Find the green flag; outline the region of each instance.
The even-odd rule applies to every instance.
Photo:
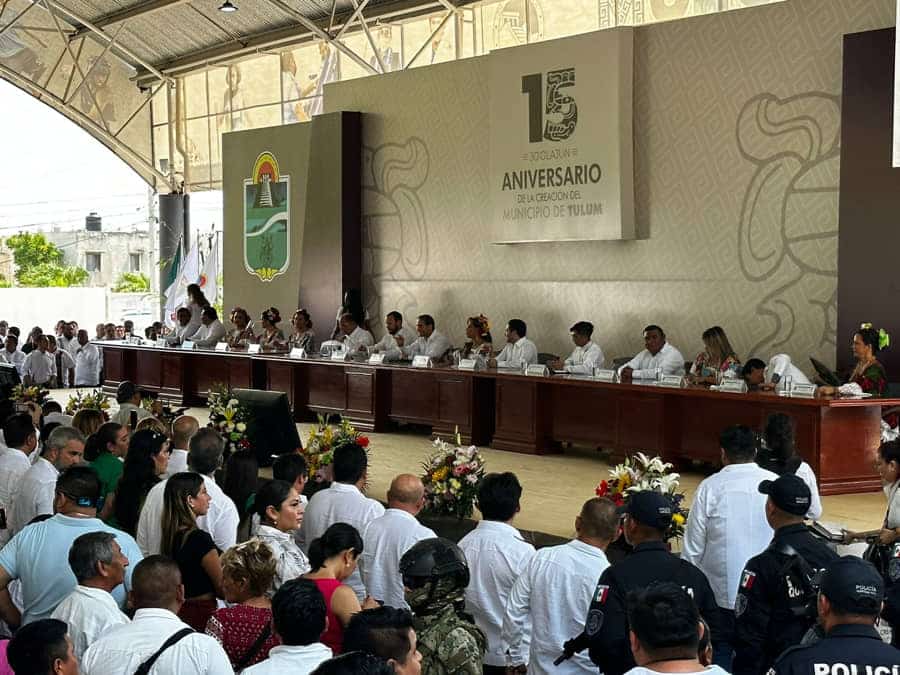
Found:
[[[165,288],[169,289],[177,278],[181,266],[182,256],[182,240],[180,238],[174,255],[170,262],[170,263],[166,279]]]

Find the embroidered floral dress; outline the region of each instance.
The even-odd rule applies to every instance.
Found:
[[[736,376],[739,372],[741,364],[740,360],[733,354],[724,359],[717,369],[715,364],[708,353],[703,352],[697,356],[691,369],[689,374],[700,377],[706,377],[713,376],[718,369],[723,375],[730,373]]]
[[[888,381],[886,372],[883,365],[876,360],[860,372],[859,365],[852,373],[849,381],[857,384],[862,388],[863,392],[871,394],[875,398],[886,397]]]
[[[223,647],[233,667],[237,666],[256,642],[266,627],[270,625],[272,618],[271,609],[244,605],[236,605],[217,610],[209,620],[205,632],[215,638]],[[280,644],[280,638],[270,630],[270,635],[245,666],[253,665],[266,659],[271,649]]]

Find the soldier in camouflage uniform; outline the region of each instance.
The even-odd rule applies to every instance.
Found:
[[[464,592],[469,582],[469,570],[463,553],[453,542],[442,538],[421,540],[401,557],[400,568],[405,589],[405,597],[415,616],[415,627],[419,651],[422,655],[422,673],[429,675],[481,675],[483,654],[486,648],[486,639],[471,617],[464,613]]]

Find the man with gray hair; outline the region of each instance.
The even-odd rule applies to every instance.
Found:
[[[82,462],[85,440],[81,432],[71,426],[60,426],[53,430],[47,439],[45,447],[41,455],[24,475],[12,505],[9,521],[10,536],[13,536],[33,520],[36,516],[54,513],[53,507],[56,483],[61,473],[70,467]]]
[[[190,439],[188,461],[189,471],[201,474],[211,500],[208,513],[197,518],[197,524],[199,528],[209,533],[219,549],[224,551],[236,544],[239,518],[236,506],[215,482],[214,473],[221,465],[224,452],[224,439],[212,428],[202,428]],[[144,555],[155,555],[161,552],[161,526],[166,480],[154,485],[148,494],[142,508],[137,529],[137,541]]]
[[[78,584],[73,592],[62,601],[52,613],[51,618],[63,621],[68,625],[68,632],[73,644],[73,650],[80,662],[88,647],[113,627],[130,622],[119,608],[110,592],[125,581],[125,570],[130,563],[111,532],[98,531],[84,534],[75,539],[69,551],[68,561]]]

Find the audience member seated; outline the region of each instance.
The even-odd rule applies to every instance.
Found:
[[[100,382],[100,373],[101,359],[99,350],[95,345],[91,344],[86,330],[79,330],[77,336],[77,346],[70,350],[75,362],[75,387],[96,387]]]
[[[129,428],[132,431],[136,430],[137,423],[146,418],[151,417],[151,413],[141,405],[142,395],[139,389],[133,382],[127,380],[122,382],[118,386],[116,396],[116,400],[119,406],[118,410],[111,418],[111,420]]]
[[[236,307],[231,311],[230,320],[234,327],[228,334],[227,340],[230,349],[246,349],[248,345],[255,342],[255,337],[250,317],[247,311],[240,307]]]
[[[444,360],[451,348],[450,340],[444,335],[436,330],[434,318],[427,314],[417,316],[416,329],[418,336],[412,343],[402,349],[404,359],[411,360],[418,356],[426,356],[437,362]]]
[[[85,459],[90,460],[90,465],[97,473],[101,483],[101,496],[104,501],[115,491],[124,469],[123,461],[127,454],[130,444],[130,437],[128,428],[115,422],[109,422],[102,425],[93,435],[89,436],[85,450]]]
[[[597,669],[584,654],[577,654],[555,668],[554,661],[562,654],[564,642],[581,629],[595,588],[597,575],[603,573],[609,566],[605,551],[611,541],[616,538],[619,528],[619,518],[614,502],[605,498],[594,498],[585,502],[575,521],[576,538],[566,544],[543,548],[530,558],[512,588],[502,619],[502,631],[499,642],[509,650],[508,662],[518,672],[545,673],[596,673]]]
[[[628,671],[628,675],[646,675],[676,672],[686,675],[726,675],[726,671],[716,665],[706,667],[699,660],[699,637],[702,630],[701,619],[694,601],[688,592],[674,583],[662,582],[632,592],[627,599],[628,611],[629,639],[636,667]]]
[[[343,342],[345,350],[351,353],[364,352],[369,348],[374,347],[374,338],[370,332],[359,326],[352,314],[346,313],[340,319],[341,334],[337,340]]]
[[[765,497],[757,490],[762,481],[776,479],[777,475],[758,466],[754,460],[756,453],[755,434],[746,426],[735,426],[724,429],[719,438],[723,468],[700,483],[690,509],[683,544],[682,557],[700,568],[709,580],[717,603],[721,629],[714,639],[713,646],[716,664],[729,671],[731,667],[735,601],[741,573],[747,561],[767,548],[773,534],[765,516]]]
[[[785,383],[785,378],[790,378],[791,384],[810,384],[811,382],[803,372],[793,364],[790,356],[786,354],[777,354],[771,358],[768,364],[757,358],[750,358],[742,369],[742,375],[750,390],[775,391],[781,391]]]
[[[5,337],[5,345],[3,350],[0,354],[0,361],[15,366],[21,378],[23,372],[23,368],[26,356],[22,351],[18,349],[18,344],[19,340],[17,336],[10,334]]]
[[[235,546],[239,521],[237,510],[232,502],[216,483],[214,475],[221,465],[225,447],[224,441],[220,435],[211,428],[203,428],[191,437],[188,459],[189,470],[201,474],[206,489],[211,499],[208,514],[197,519],[198,528],[209,533],[218,548],[223,551]],[[147,556],[161,551],[160,528],[162,517],[165,485],[164,481],[155,485],[148,493],[140,514],[137,533],[137,541]]]
[[[182,344],[187,338],[186,336],[190,330],[191,336],[196,329],[191,322],[191,310],[185,307],[180,307],[176,312],[176,318],[177,324],[173,332],[165,337],[166,343],[171,346],[176,346]],[[115,339],[114,333],[112,338],[107,337],[106,339]]]
[[[222,570],[219,557],[220,552],[208,533],[198,528],[196,522],[197,517],[206,515],[209,509],[210,499],[201,476],[195,473],[185,472],[173,476],[166,481],[162,525],[162,554],[172,559],[178,564],[183,582],[185,599],[178,616],[196,630],[204,630],[209,619],[217,608],[216,598],[225,596],[222,587]]]
[[[187,308],[191,313],[190,323],[185,330],[181,341],[194,340],[202,324],[202,313],[204,309],[211,306],[211,304],[203,292],[199,284],[189,284],[186,289],[187,295]]]
[[[459,353],[462,359],[470,359],[480,357],[485,359],[489,359],[492,353],[493,345],[493,340],[490,331],[490,323],[487,317],[482,314],[478,316],[468,317],[465,331],[466,337],[466,341]]]
[[[822,640],[806,646],[787,650],[776,661],[773,668],[774,675],[806,675],[812,673],[882,673],[897,672],[900,656],[896,647],[885,644],[875,627],[884,595],[884,584],[876,569],[868,562],[856,557],[847,556],[830,563],[822,577],[817,602],[818,622],[826,634]]]
[[[364,307],[360,290],[355,288],[349,288],[345,291],[341,305],[337,310],[334,327],[331,337],[333,339],[338,339],[342,330],[340,323],[341,317],[345,314],[351,314],[358,325],[371,332],[370,319],[369,312]]]
[[[202,348],[213,348],[226,337],[226,329],[218,317],[216,309],[210,305],[205,307],[201,311],[201,326],[193,337],[193,341],[196,346]]]
[[[111,594],[114,589],[124,583],[126,569],[130,563],[117,542],[114,533],[99,531],[80,535],[72,544],[68,554],[68,562],[78,584],[69,596],[63,599],[53,612],[51,618],[66,622],[75,653],[80,662],[88,648],[111,628],[128,623],[129,619],[122,611]]]
[[[470,569],[470,581],[465,590],[466,607],[487,639],[487,648],[484,658],[484,675],[495,673],[503,675],[507,661],[506,648],[501,638],[501,631],[511,589],[535,553],[534,547],[523,539],[513,522],[520,509],[522,488],[514,473],[487,473],[478,488],[477,505],[483,516],[475,528],[458,542]],[[594,584],[598,570],[594,570]]]
[[[329,488],[318,492],[311,498],[305,513],[301,529],[303,541],[308,553],[312,541],[322,536],[333,523],[345,523],[351,525],[358,532],[364,532],[369,523],[376,518],[384,515],[385,509],[378,501],[366,497],[362,491],[368,480],[367,466],[368,458],[365,448],[355,444],[344,444],[335,449],[333,453],[333,473],[334,481]],[[354,565],[354,572],[347,581],[360,601],[365,597],[366,591],[359,574]]]
[[[557,359],[548,364],[551,368],[573,374],[592,375],[595,369],[603,369],[605,358],[600,347],[591,340],[594,329],[592,322],[580,321],[570,328],[571,338],[576,347],[566,360]]]
[[[109,513],[110,523],[135,536],[141,511],[153,487],[159,484],[167,469],[169,454],[169,441],[164,435],[148,430],[141,430],[133,434],[124,462],[122,473],[111,503],[104,510],[104,515]]]
[[[256,453],[252,448],[233,452],[227,459],[225,464],[222,490],[234,505],[237,511],[239,524],[238,528],[237,541],[242,542],[247,541],[250,537],[251,516],[253,508],[253,499],[257,491],[259,482],[259,465]]]
[[[526,323],[519,319],[512,319],[508,322],[505,332],[506,344],[497,356],[488,363],[491,367],[521,370],[526,366],[538,364],[538,352],[534,343],[526,337],[527,331]]]
[[[761,467],[778,475],[789,473],[798,475],[809,487],[811,495],[811,505],[806,515],[807,519],[816,520],[821,517],[823,509],[815,475],[809,464],[802,460],[795,448],[795,423],[792,417],[783,413],[773,413],[768,416],[763,436],[763,446],[757,455],[756,461]]]
[[[889,345],[889,338],[883,329],[876,331],[871,324],[865,324],[852,336],[852,344],[853,354],[857,363],[843,387],[821,386],[817,392],[824,396],[847,394],[865,393],[877,398],[887,396],[888,377],[885,368],[877,359],[878,353]],[[856,385],[857,392],[846,385]]]
[[[137,564],[134,571],[130,603],[135,610],[133,622],[110,630],[87,650],[82,663],[82,675],[119,675],[136,673],[142,665],[153,659],[152,666],[145,671],[150,675],[233,675],[233,670],[226,654],[219,643],[212,637],[194,631],[177,617],[184,599],[184,588],[178,566],[175,562],[161,556],[152,556]]]
[[[733,673],[737,675],[756,675],[767,672],[784,650],[800,643],[808,629],[815,623],[815,612],[811,611],[815,600],[815,592],[808,580],[811,574],[826,567],[837,558],[837,554],[824,542],[811,534],[803,522],[811,502],[809,488],[797,475],[785,474],[773,481],[763,481],[759,486],[760,493],[768,495],[765,507],[766,518],[775,532],[770,547],[747,562],[741,575],[735,606],[735,625]],[[716,641],[717,632],[713,626],[712,637]]]
[[[386,606],[361,611],[352,617],[345,631],[344,640],[344,648],[348,653],[359,651],[371,654],[385,660],[392,667],[395,675],[420,675],[422,657],[417,648],[417,638],[412,614],[407,610]]]
[[[307,675],[333,656],[332,650],[320,641],[326,629],[326,604],[321,593],[314,582],[303,579],[293,579],[281,586],[272,599],[273,627],[282,644],[271,649],[268,659],[243,671],[244,675],[281,675],[288,673],[299,675]]]
[[[292,317],[292,332],[288,340],[288,349],[303,349],[307,354],[311,354],[315,352],[317,348],[316,337],[313,328],[313,323],[308,310],[302,308],[296,310]]]
[[[716,640],[721,629],[716,601],[708,581],[702,571],[689,562],[670,553],[664,540],[672,523],[673,510],[671,498],[656,491],[643,490],[631,493],[624,509],[623,532],[626,542],[634,547],[632,554],[623,561],[606,569],[602,574],[593,596],[585,624],[585,641],[576,638],[575,645],[567,643],[567,652],[576,651],[587,644],[591,660],[607,675],[621,675],[635,666],[629,643],[626,598],[629,592],[646,587],[656,581],[671,581],[683,587],[694,599],[703,616],[710,625],[712,639]]]
[[[166,477],[188,470],[188,451],[190,440],[199,430],[199,421],[194,417],[186,415],[181,415],[172,422],[171,451],[166,472]]]
[[[403,315],[397,311],[391,311],[386,315],[385,322],[386,332],[382,339],[369,349],[369,353],[383,353],[386,361],[394,361],[401,360],[403,356],[403,349],[411,346],[417,337],[410,330],[403,325]]]
[[[281,316],[279,311],[276,307],[271,307],[261,313],[260,322],[263,330],[256,338],[263,351],[285,351],[287,348],[287,343],[283,331],[277,326],[281,321]]]
[[[6,654],[8,662],[16,675],[79,675],[79,662],[73,650],[73,642],[67,634],[67,626],[64,622],[52,619],[44,619],[33,623],[20,629],[8,645]]]
[[[45,425],[53,423],[57,423],[61,426],[72,426],[74,420],[73,416],[62,413],[62,407],[59,402],[52,400],[47,400],[41,407],[43,420]]]
[[[309,549],[309,563],[312,571],[304,577],[315,583],[324,598],[328,613],[327,627],[320,640],[336,654],[340,654],[342,650],[343,632],[351,617],[362,609],[377,607],[378,603],[371,598],[366,598],[361,606],[356,594],[350,586],[344,583],[356,570],[358,559],[363,550],[363,541],[355,528],[343,522],[339,522],[330,526],[322,536],[312,540]]]
[[[702,339],[704,346],[704,351],[697,356],[689,372],[689,380],[696,384],[718,384],[723,377],[739,377],[741,372],[740,361],[730,343],[723,329],[719,326],[713,326],[703,332]]]
[[[38,447],[37,434],[31,415],[24,413],[16,413],[6,419],[3,425],[3,435],[6,447],[0,455],[0,515],[0,548],[8,541],[11,535],[11,519],[15,497],[19,490],[23,478],[31,467],[29,456]]]
[[[73,417],[70,425],[80,431],[86,439],[93,435],[97,433],[106,421],[104,414],[100,410],[85,408],[77,411]],[[85,455],[85,460],[92,461],[96,458],[96,455],[88,456],[88,444],[86,440]]]
[[[100,483],[95,471],[87,466],[73,466],[60,475],[56,484],[53,508],[57,514],[42,522],[33,523],[12,538],[0,552],[0,590],[5,589],[13,579],[20,579],[24,608],[21,620],[23,624],[49,617],[60,602],[76,588],[77,581],[72,571],[59,563],[67,559],[72,544],[80,535],[91,532],[107,532],[113,534],[125,557],[132,563],[140,562],[141,555],[134,540],[127,534],[109,527],[97,518],[97,503],[100,497]],[[20,623],[17,609],[0,606],[0,613],[7,624],[14,626]],[[118,605],[124,607],[125,591],[121,584],[112,591]],[[125,569],[125,585],[130,584],[131,566]]]
[[[416,517],[425,505],[425,490],[420,478],[410,474],[402,474],[394,478],[387,493],[388,508],[382,516],[371,521],[363,534],[364,551],[359,561],[360,574],[368,595],[385,605],[401,608],[407,607],[404,597],[402,579],[399,572],[399,562],[403,554],[418,541],[436,536],[432,530],[420,524]]]
[[[134,429],[135,432],[143,430],[148,430],[167,437],[170,431],[162,421],[154,416],[150,416],[140,421]],[[171,445],[166,454],[168,455],[171,450]],[[166,468],[166,473],[169,471]]]
[[[84,436],[73,427],[57,427],[48,437],[41,455],[23,476],[13,499],[12,515],[9,519],[10,525],[10,536],[15,535],[37,516],[54,513],[55,496],[60,473],[82,461],[84,448]]]
[[[272,467],[272,475],[275,480],[282,480],[290,483],[298,494],[305,516],[305,512],[308,505],[308,499],[303,493],[308,480],[308,466],[304,457],[298,452],[289,452],[278,456],[274,461]],[[302,526],[294,531],[294,540],[301,549],[305,548],[302,536]],[[255,535],[259,526],[259,518],[256,514],[252,514],[251,535]]]
[[[294,540],[293,534],[301,525],[303,518],[303,508],[300,502],[299,496],[291,484],[280,480],[270,480],[261,487],[254,498],[254,511],[259,518],[260,525],[256,536],[259,541],[266,544],[272,551],[276,562],[276,573],[269,591],[270,597],[286,582],[309,572],[311,568],[309,560]]]
[[[224,598],[228,606],[217,610],[209,620],[205,632],[215,638],[224,648],[236,672],[267,658],[270,650],[281,643],[271,628],[272,618],[272,605],[268,595],[275,577],[276,563],[270,548],[259,540],[253,540],[232,547],[221,556]]]
[[[386,661],[370,654],[362,652],[352,652],[325,661],[309,675],[393,675],[395,671]]]
[[[636,379],[651,380],[656,379],[658,374],[664,375],[684,375],[684,358],[679,350],[667,342],[665,332],[659,326],[651,325],[645,328],[643,332],[645,349],[618,370],[622,380]]]
[[[48,352],[49,344],[47,336],[41,335],[36,340],[35,348],[27,354],[22,369],[22,382],[27,386],[36,386],[42,388],[50,388],[54,382],[57,374],[55,360]]]

